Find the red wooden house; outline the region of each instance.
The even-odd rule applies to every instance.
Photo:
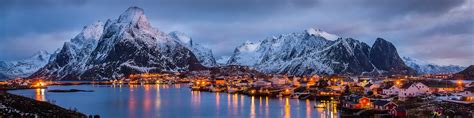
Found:
[[[405,108],[401,107],[398,107],[390,110],[390,114],[392,114],[394,116],[399,117],[403,117],[407,116],[407,113]]]
[[[388,110],[394,109],[398,107],[398,105],[393,102],[389,101],[377,100],[378,101],[373,101],[373,108],[376,110],[381,110],[379,111]]]

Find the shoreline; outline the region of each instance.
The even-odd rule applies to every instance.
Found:
[[[83,118],[88,117],[84,114],[76,111],[66,109],[56,105],[47,102],[39,101],[29,98],[9,93],[6,91],[0,91],[0,117],[40,117],[57,118],[61,118],[65,117],[70,118]]]

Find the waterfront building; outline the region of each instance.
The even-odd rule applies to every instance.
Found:
[[[342,104],[343,102],[343,107],[351,109],[367,109],[372,108],[372,104],[370,100],[370,98],[362,96],[355,95],[352,95],[348,96],[344,96],[343,100]]]
[[[365,94],[366,93],[370,91],[374,92],[372,93],[377,93],[377,90],[375,90],[381,86],[379,84],[375,84],[369,83],[370,84],[366,84],[364,87]]]
[[[237,82],[236,86],[242,87],[243,86],[250,86],[251,85],[249,81],[247,80],[241,80]]]
[[[410,82],[405,84],[400,87],[400,91],[398,96],[399,98],[414,97],[422,95],[430,94],[431,93],[430,88],[426,85],[420,82]]]
[[[253,85],[255,87],[271,87],[272,83],[268,81],[264,80],[258,80],[254,82]]]
[[[218,85],[225,85],[226,83],[225,79],[223,77],[221,78],[216,78],[215,80],[215,84]]]
[[[396,117],[406,117],[407,115],[406,109],[403,107],[398,107],[390,110],[390,114]]]
[[[393,102],[390,101],[378,100],[377,101],[373,101],[373,108],[376,110],[381,110],[379,111],[387,110],[391,110],[396,108],[397,107],[399,106]]]
[[[290,83],[291,82],[287,79],[276,76],[275,76],[270,80],[272,85],[275,86],[282,86]]]
[[[300,78],[298,77],[293,77],[292,82],[293,85],[296,86],[301,86],[301,83],[299,82]]]
[[[341,79],[341,85],[352,85],[350,86],[355,85],[355,83],[356,83],[352,77],[345,77]]]
[[[397,86],[395,85],[393,85],[388,88],[384,88],[383,91],[384,96],[385,95],[390,95],[388,96],[393,95],[398,95],[400,90],[401,89]]]

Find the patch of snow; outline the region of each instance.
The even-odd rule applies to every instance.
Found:
[[[230,58],[232,56],[221,56],[220,58],[215,61],[219,64],[226,64]]]
[[[310,35],[319,36],[323,37],[328,40],[334,41],[338,39],[339,38],[340,38],[339,36],[332,34],[326,32],[319,29],[312,28],[308,28],[310,29],[305,30],[307,34],[308,33]]]

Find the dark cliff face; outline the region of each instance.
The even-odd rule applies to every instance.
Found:
[[[469,67],[462,71],[457,73],[456,75],[455,73],[455,78],[457,79],[461,79],[474,80],[474,65],[470,65]]]
[[[369,52],[370,48],[367,44],[363,43],[351,38],[346,38],[348,39],[340,39],[335,42],[332,47],[331,47],[323,52],[323,56],[327,58],[326,62],[333,67],[335,73],[339,73],[359,75],[363,72],[369,72],[373,70],[374,69],[368,57]]]
[[[381,38],[377,38],[370,51],[369,57],[371,62],[378,70],[382,70],[387,72],[387,74],[408,74],[413,75],[417,73],[412,69],[405,65],[405,64],[398,54],[397,50],[393,44]]]

